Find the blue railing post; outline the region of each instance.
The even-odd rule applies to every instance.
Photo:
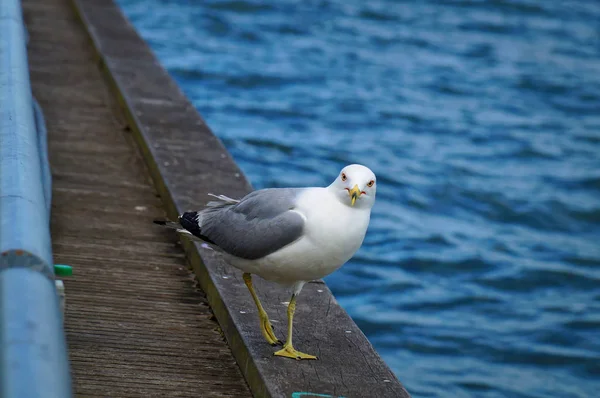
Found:
[[[30,86],[26,48],[26,36],[19,0],[0,0],[0,398],[32,397],[69,398],[72,394],[66,346],[59,303],[55,288],[49,224],[50,218],[50,176],[45,143],[45,130],[39,109],[35,112]]]

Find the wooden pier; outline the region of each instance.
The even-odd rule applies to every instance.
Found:
[[[251,394],[202,292],[197,285],[174,235],[152,227],[152,218],[165,217],[165,212],[124,116],[100,69],[88,36],[71,3],[66,0],[24,0],[23,5],[25,19],[30,37],[28,46],[32,89],[44,112],[49,133],[49,154],[53,176],[52,235],[55,262],[73,265],[75,275],[64,280],[67,297],[65,324],[75,395],[83,397],[170,396],[247,397]]]
[[[152,220],[204,205],[208,191],[240,198],[252,188],[222,145],[111,0],[22,0],[29,37],[28,50],[32,91],[44,111],[49,137],[49,154],[53,177],[52,238],[55,262],[72,265],[75,274],[65,280],[66,298],[65,325],[75,396],[84,397],[303,397],[409,397],[407,392],[323,283],[308,283],[299,299],[295,325],[298,346],[319,354],[319,361],[295,361],[271,356],[273,350],[260,336],[255,310],[238,271],[223,263],[217,254],[187,240],[178,243],[174,232],[153,227]],[[284,328],[286,290],[257,280],[257,290],[276,325]]]

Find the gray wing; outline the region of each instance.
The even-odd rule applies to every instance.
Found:
[[[237,203],[224,203],[220,206],[209,207],[198,214],[198,223],[203,237],[215,244],[228,253],[241,258],[253,260],[264,257],[295,241],[302,236],[304,225],[304,220],[302,216],[290,210],[294,209],[297,196],[302,192],[301,188],[274,188],[255,191],[247,195]]]

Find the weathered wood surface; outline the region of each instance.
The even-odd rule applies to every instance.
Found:
[[[326,394],[335,397],[407,397],[408,393],[385,364],[356,325],[340,306],[323,283],[308,283],[299,298],[294,327],[294,344],[299,350],[320,356],[318,361],[297,361],[273,356],[274,348],[265,343],[258,327],[257,312],[241,277],[241,273],[223,262],[218,254],[202,245],[185,241],[184,246],[196,273],[245,377],[256,397],[311,397],[301,393]],[[250,186],[219,140],[213,135],[194,108],[111,0],[73,0],[116,92],[125,108],[158,189],[172,218],[182,211],[199,208],[209,200],[208,192],[240,197],[250,191]],[[258,293],[276,326],[276,332],[281,339],[285,337],[286,302],[290,299],[288,291],[255,278]],[[174,233],[166,230],[159,233],[169,236]]]
[[[23,0],[24,13],[30,35],[29,58],[33,91],[44,110],[49,132],[49,147],[53,178],[52,234],[55,262],[73,265],[75,275],[65,280],[67,300],[65,323],[76,397],[123,397],[174,396],[197,397],[250,397],[251,393],[212,315],[204,294],[196,287],[193,274],[188,270],[184,255],[173,236],[151,227],[152,218],[164,216],[165,212],[137,147],[126,128],[127,122],[99,67],[88,36],[68,0]]]

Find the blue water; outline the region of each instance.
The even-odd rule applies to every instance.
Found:
[[[120,0],[124,11],[235,158],[255,187],[328,185],[343,165],[356,162],[370,166],[378,176],[377,201],[366,241],[357,256],[326,280],[335,294],[414,397],[600,397],[600,2],[591,0],[571,1],[497,0],[493,1],[295,0],[184,1]]]

